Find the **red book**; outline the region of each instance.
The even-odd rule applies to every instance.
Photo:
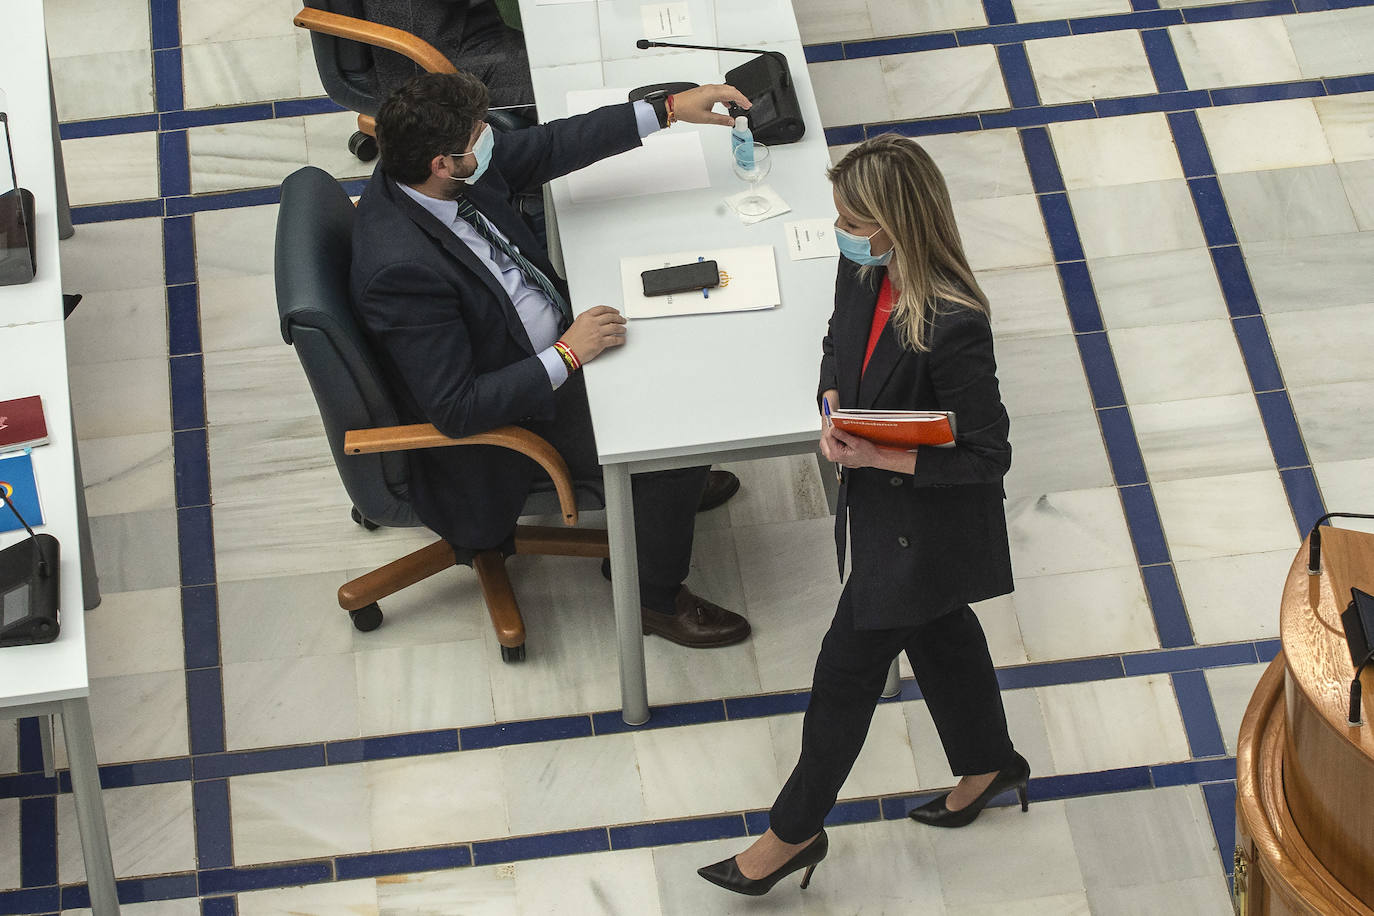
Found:
[[[868,440],[885,448],[908,450],[921,446],[952,447],[955,441],[955,417],[951,411],[921,411],[841,409],[830,412],[830,419],[836,428]]]
[[[48,435],[40,396],[32,396],[13,400],[0,401],[0,452],[22,449],[44,444],[48,442]]]

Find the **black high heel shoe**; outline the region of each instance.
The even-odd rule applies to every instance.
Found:
[[[1028,810],[1027,787],[1030,774],[1030,765],[1018,752],[1011,766],[1000,771],[984,791],[965,807],[952,811],[946,807],[947,793],[911,811],[908,816],[918,822],[934,826],[953,828],[966,826],[974,820],[994,797],[1015,788],[1023,812]]]
[[[743,895],[758,896],[766,894],[781,879],[801,869],[806,868],[800,887],[806,889],[816,867],[828,854],[828,836],[822,829],[814,840],[772,873],[758,879],[750,879],[742,875],[734,857],[698,869],[698,874],[706,880],[723,888]]]

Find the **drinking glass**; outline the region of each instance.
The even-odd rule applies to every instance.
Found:
[[[749,184],[750,193],[738,203],[737,208],[740,213],[747,216],[761,216],[767,213],[771,207],[769,201],[757,193],[757,185],[769,173],[771,166],[770,150],[762,144],[755,142],[752,146],[752,161],[748,154],[750,146],[742,145],[736,149],[732,158],[732,165],[735,175]]]

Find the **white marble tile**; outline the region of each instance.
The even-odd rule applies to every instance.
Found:
[[[980,0],[926,0],[920,3],[904,3],[887,0],[868,0],[869,12],[874,34],[878,36],[897,36],[981,26],[987,23],[986,14]]]
[[[1013,445],[1013,460],[1011,470],[1003,480],[1008,498],[1037,497],[1046,493],[1110,486],[1113,480],[1095,413],[1091,408],[1073,410],[1013,419],[1010,439]]]
[[[297,71],[300,87],[300,98],[314,98],[326,96],[319,73],[310,36],[304,29],[297,29],[294,36],[296,48]]]
[[[82,439],[150,433],[166,433],[171,427],[168,363],[166,358],[150,357],[69,367],[69,378],[75,430]]]
[[[1065,187],[1071,189],[1182,178],[1183,174],[1167,121],[1163,113],[1146,113],[1116,117],[1052,123],[1049,128]]]
[[[1212,875],[1126,888],[1097,888],[1089,892],[1088,899],[1094,913],[1112,913],[1121,916],[1168,916],[1182,912],[1213,913],[1223,916],[1233,912],[1228,881],[1220,869],[1220,857],[1216,856],[1217,865],[1216,874]]]
[[[355,652],[391,647],[407,647],[480,638],[493,631],[475,574],[468,567],[456,567],[411,586],[385,599],[383,607],[386,618],[384,627],[366,634],[353,630],[345,613],[333,604],[334,612],[349,634]],[[347,571],[350,579],[371,571],[365,567]],[[499,650],[488,645],[491,658],[499,657]],[[332,600],[333,593],[331,589],[328,598],[321,596],[322,603]],[[409,546],[405,545],[396,550],[398,556]]]
[[[1022,578],[1016,581],[1016,590],[1010,597],[1014,604],[1022,638],[1029,661],[1036,662],[1104,655],[1157,648],[1159,644],[1154,622],[1137,567],[1131,566],[1054,575]],[[1091,627],[1082,624],[1090,620]]]
[[[890,111],[889,120],[915,119],[938,115],[1004,109],[1010,105],[994,49],[989,45],[934,50],[879,58]]]
[[[58,57],[51,60],[52,78],[60,120],[64,122],[147,113],[155,110],[154,88],[151,51],[143,49],[90,54],[73,57]]]
[[[269,419],[318,421],[318,407],[293,348],[283,345],[205,353],[205,392],[207,416],[212,426]]]
[[[1269,470],[1217,477],[1167,481],[1155,484],[1154,493],[1172,556],[1175,561],[1221,556],[1230,556],[1282,549],[1295,550],[1299,542],[1292,515],[1277,471]]]
[[[1293,99],[1199,109],[1198,115],[1216,171],[1222,173],[1316,165],[1332,161],[1332,155],[1312,101],[1307,99]]]
[[[917,142],[927,151],[939,168],[944,178],[952,200],[969,200],[1013,196],[1034,193],[1017,132],[1013,129],[1007,128],[921,137]]]
[[[988,904],[948,907],[945,912],[946,916],[1050,916],[1089,916],[1092,912],[1086,893],[1067,893]]]
[[[985,271],[976,274],[976,278],[990,304],[992,325],[995,339],[1001,341],[1016,338],[1046,337],[1071,333],[1064,297],[1055,267],[1045,266]]]
[[[741,480],[740,490],[727,504],[730,524],[735,528],[821,517],[829,515],[817,460],[813,454],[795,455],[722,465],[722,469],[734,472]]]
[[[0,720],[0,775],[6,775],[18,772],[18,720]],[[0,831],[0,836],[4,836],[6,831]],[[4,856],[0,854],[0,861],[4,860]]]
[[[49,53],[54,59],[114,51],[147,50],[151,48],[149,7],[140,0],[112,0],[96,3],[79,0],[45,0],[42,6],[45,27],[49,38]]]
[[[1078,773],[1188,759],[1190,752],[1170,680],[1165,674],[1038,688],[1054,760],[1059,772]]]
[[[1008,500],[1007,515],[1013,564],[1016,574],[1023,577],[1126,566],[1135,562],[1135,555],[1127,530],[1118,495],[1114,487],[1058,492]]]
[[[1237,236],[1242,243],[1355,232],[1357,228],[1352,210],[1335,164],[1326,165],[1226,174],[1220,176],[1220,182]]]
[[[88,512],[92,516],[175,507],[171,432],[156,432],[132,435],[80,440],[79,446]]]
[[[996,347],[1000,393],[1004,404],[1014,423],[1018,420],[1050,413],[1091,410],[1092,404],[1078,351],[1071,334],[999,341]]]
[[[350,111],[345,111],[304,117],[300,119],[304,123],[306,147],[306,163],[323,169],[338,179],[371,176],[376,161],[364,163],[348,150],[347,145],[352,134],[357,131],[357,115]]]
[[[1319,310],[1271,315],[1268,319],[1271,339],[1288,385],[1297,386],[1374,378],[1374,366],[1370,365],[1367,354],[1374,351],[1374,297],[1364,305],[1323,308]]]
[[[995,666],[1017,665],[1026,663],[1027,657],[1014,604],[1008,595],[971,604],[979,620],[987,640],[990,654]],[[904,654],[899,657],[904,677],[912,675],[909,659]]]
[[[301,117],[194,127],[187,130],[192,193],[202,193],[277,185],[287,176],[305,164],[307,159],[305,127]]]
[[[196,244],[198,276],[199,281],[271,276],[274,270],[276,222],[279,208],[276,204],[205,211],[193,216]],[[258,310],[269,315],[276,327],[276,312],[268,301]],[[214,342],[207,336],[206,351],[229,348],[210,345]],[[271,340],[263,343],[279,343],[281,339],[279,331]],[[206,303],[202,297],[201,309],[206,312]]]
[[[912,792],[917,788],[917,778],[903,704],[890,703],[877,706],[863,747],[838,796],[843,799]],[[801,746],[803,717],[802,713],[768,718],[777,770],[778,787],[785,783],[797,762]]]
[[[1206,248],[1196,248],[1166,252],[1150,253],[1091,260],[1088,266],[1106,328],[1121,328],[1149,326],[1227,318],[1228,314],[1212,261]]]
[[[822,123],[826,127],[887,121],[892,119],[887,87],[881,58],[867,58],[809,63],[808,67]]]
[[[1162,403],[1138,404],[1131,406],[1131,416],[1150,479],[1156,482],[1187,477],[1204,477],[1275,468],[1275,463],[1254,396],[1249,393]]]
[[[1326,502],[1333,507],[1369,506],[1374,498],[1374,458],[1326,463],[1318,463],[1314,468]],[[1369,520],[1345,519],[1337,523],[1342,527],[1352,528],[1368,532],[1374,532],[1374,523]]]
[[[1239,731],[1244,714],[1261,676],[1268,667],[1267,663],[1208,669],[1204,673],[1228,755],[1236,755]]]
[[[960,201],[954,204],[955,217],[970,267],[977,271],[1051,264],[1054,260],[1045,231],[1043,219],[1034,195],[1028,195]]]
[[[624,851],[546,858],[519,862],[514,867],[517,902],[521,916],[559,916],[566,913],[596,913],[608,916],[655,916],[663,912],[659,905],[653,854],[651,849],[633,849]]]
[[[298,97],[301,90],[296,36],[289,35],[185,45],[182,50],[185,79],[184,100],[186,108],[200,108]]]
[[[1002,700],[1010,734],[1016,749],[1030,764],[1033,777],[1054,775],[1059,772],[1055,767],[1039,697],[1034,689],[1002,691]],[[936,729],[924,701],[901,703],[907,719],[911,746],[916,763],[920,791],[930,791],[950,788],[959,780],[951,771]]]
[[[860,144],[843,144],[828,147],[831,164],[838,164],[846,154],[856,148]]]
[[[634,735],[618,734],[509,746],[499,750],[511,834],[519,835],[642,821],[646,815],[637,762]]]
[[[229,7],[214,3],[183,0],[180,14],[181,40],[185,45],[292,34],[295,29],[291,21],[293,16],[300,8],[290,0],[248,0]]]
[[[102,591],[120,592],[176,586],[180,584],[176,512],[172,509],[157,510],[91,517],[90,523],[96,567]]]
[[[870,19],[868,0],[793,0],[795,14],[803,43],[808,44],[869,38],[875,35]]]
[[[780,787],[768,723],[763,719],[742,720],[636,732],[634,739],[644,797],[644,811],[651,820],[769,807]]]
[[[239,866],[365,852],[371,850],[368,789],[362,763],[234,776],[229,781],[230,812],[232,819],[234,864]]]
[[[1041,39],[1026,42],[1025,46],[1042,104],[1053,104],[1102,98],[1110,98],[1156,93],[1156,87],[1138,32],[1131,30]]]
[[[1374,232],[1356,232],[1343,235],[1281,240],[1244,245],[1247,265],[1258,300],[1266,314],[1304,310],[1319,310],[1342,306],[1361,305],[1374,301]],[[1303,316],[1292,316],[1294,321]]]
[[[159,217],[85,224],[70,238],[59,243],[62,266],[62,286],[65,291],[87,294],[95,291],[118,290],[142,290],[165,287],[162,222]]]
[[[61,141],[71,204],[77,206],[154,198],[159,197],[157,135],[151,132],[75,138]]]
[[[381,850],[456,843],[507,835],[508,831],[499,749],[491,749],[364,763],[371,801],[370,816],[374,848]],[[443,787],[445,791],[435,792],[435,787]]]
[[[486,669],[489,657],[495,663],[495,654],[489,655],[482,640],[476,638],[459,642],[372,650],[356,653],[359,723],[363,735],[381,735],[489,723],[493,721],[491,688]]]
[[[21,881],[20,842],[20,817],[21,801],[16,798],[0,799],[0,888],[10,889],[20,887]],[[11,724],[5,721],[4,726],[8,730]]]
[[[1367,232],[1374,229],[1374,159],[1338,164],[1337,169],[1348,200],[1353,211],[1358,229]]]
[[[1200,644],[1213,644],[1279,636],[1279,600],[1297,543],[1293,547],[1238,556],[1222,556],[1176,561],[1175,569],[1196,642]]]
[[[200,901],[194,897],[177,899],[121,904],[121,916],[200,916]],[[92,911],[87,908],[62,910],[62,916],[92,916]]]
[[[1012,0],[1012,5],[1018,22],[1031,22],[1128,12],[1132,9],[1129,0]]]
[[[1084,885],[1062,801],[1032,803],[1028,812],[1021,812],[1019,806],[988,809],[979,817],[979,829],[948,832],[950,836],[941,835],[932,842],[946,904],[951,908],[976,905],[993,905],[1028,898],[1078,894]],[[990,836],[995,829],[997,852],[992,852]],[[1025,854],[1033,848],[1035,855]]]
[[[1374,402],[1374,380],[1353,381],[1291,388],[1289,392],[1310,459],[1317,463],[1374,457],[1374,431],[1363,424],[1352,424],[1349,419],[1367,409],[1367,405]]]
[[[101,793],[105,809],[115,874],[119,877],[162,874],[192,870],[196,868],[192,807],[191,782],[175,782],[155,785],[103,789]],[[69,793],[57,797],[58,867],[59,879],[63,884],[85,881],[85,874],[73,797]]]
[[[370,916],[377,913],[378,880],[368,879],[317,884],[309,886],[247,892],[238,895],[237,902],[239,916],[337,916],[342,913],[351,916]]]
[[[259,274],[212,278],[202,275],[198,285],[202,347],[205,352],[279,346],[283,341],[278,313],[271,306],[275,301],[275,280],[270,272]],[[208,214],[197,214],[198,220]]]
[[[1067,799],[1065,809],[1082,873],[1089,893],[1106,888],[1139,888],[1197,877],[1216,877],[1220,871],[1216,840],[1200,786],[1176,786],[1143,791],[1114,793]]]
[[[1199,89],[1295,81],[1303,77],[1281,18],[1253,18],[1200,23],[1170,27],[1168,31],[1188,88]]]
[[[1069,191],[1069,197],[1085,255],[1089,259],[1202,247],[1205,242],[1185,180],[1173,179],[1127,185],[1086,188]],[[1123,214],[1131,214],[1131,220],[1123,219]]]
[[[747,613],[753,630],[751,640],[757,661],[760,689],[766,692],[800,689],[809,686],[821,640],[832,619],[841,589],[836,563],[832,519],[826,518],[774,525],[757,526],[735,532],[741,576],[747,602]]]
[[[321,423],[317,420],[303,419],[265,420],[212,426],[209,431],[209,455],[212,472],[212,493],[216,503],[252,502],[291,502],[337,489],[339,478]]]
[[[224,664],[280,658],[297,658],[315,655],[330,655],[349,652],[353,643],[351,622],[336,602],[336,590],[346,579],[345,572],[339,571],[248,581],[221,582],[218,589],[218,604],[222,660]]]
[[[1304,78],[1327,77],[1366,73],[1374,69],[1374,50],[1368,38],[1374,27],[1374,9],[1356,8],[1307,13],[1282,17],[1282,23],[1286,30]]]
[[[87,613],[85,618],[88,671],[92,678],[103,679],[160,672],[180,673],[185,668],[180,588],[172,587],[128,592],[103,592],[100,608]]]
[[[226,742],[229,750],[278,746],[355,737],[359,735],[359,715],[354,660],[350,654],[244,662],[223,665]]]
[[[1107,332],[1128,403],[1135,405],[1248,393],[1250,384],[1230,322],[1224,319],[1149,327],[1124,328]]]
[[[1360,93],[1327,97],[1314,100],[1314,106],[1336,162],[1344,162],[1374,158],[1374,92]]]
[[[167,358],[167,311],[165,286],[160,284],[144,288],[84,291],[81,306],[63,323],[66,332],[68,365],[84,365],[125,359],[147,357]]]
[[[531,862],[521,862],[487,867],[468,867],[378,878],[376,890],[380,916],[450,916],[457,913],[466,916],[518,916],[522,912],[516,896],[516,879],[518,871]]]

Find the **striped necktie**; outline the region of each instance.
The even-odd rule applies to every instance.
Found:
[[[559,310],[568,322],[572,322],[573,317],[568,303],[544,273],[520,253],[505,239],[493,230],[476,208],[466,198],[460,197],[456,201],[458,208],[458,215],[472,226],[483,238],[513,261],[526,279],[538,286]]]

